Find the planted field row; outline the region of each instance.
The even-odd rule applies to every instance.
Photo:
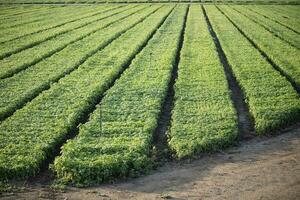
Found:
[[[3,119],[13,113],[17,109],[23,106],[24,104],[32,99],[44,90],[50,87],[50,85],[57,81],[64,76],[77,68],[88,58],[94,55],[98,51],[108,45],[112,41],[134,25],[145,18],[157,9],[157,6],[147,8],[144,6],[141,8],[135,8],[118,15],[116,15],[112,18],[107,19],[101,23],[103,29],[100,30],[70,45],[48,58],[9,78],[0,80],[0,93],[4,99],[0,103],[0,119]],[[65,58],[69,58],[67,62]],[[96,44],[95,41],[99,41]]]
[[[223,16],[227,16],[254,42],[256,46],[266,54],[286,75],[289,78],[295,83],[296,87],[300,88],[300,69],[299,65],[300,61],[300,50],[288,44],[273,34],[244,16],[226,6],[218,6],[224,14]]]
[[[111,5],[80,8],[82,14],[72,19],[76,8],[72,8],[68,14],[62,14],[63,8],[50,8],[59,11],[62,20],[72,20],[60,26],[36,33],[37,24],[28,30],[32,34],[0,44],[0,179],[31,176],[38,173],[41,166],[57,155],[57,151],[62,147],[61,154],[56,157],[52,167],[58,178],[66,182],[88,185],[144,172],[151,168],[156,155],[156,143],[154,135],[160,127],[165,111],[171,118],[166,132],[168,139],[164,144],[168,146],[174,158],[191,157],[200,152],[215,150],[225,147],[237,141],[242,132],[241,123],[253,123],[256,134],[265,134],[300,120],[300,102],[296,87],[299,83],[299,50],[290,44],[299,45],[297,35],[292,26],[293,18],[289,28],[267,17],[268,11],[262,15],[255,11],[256,7],[251,6],[252,10],[247,10],[245,6],[234,6],[151,4],[132,5]],[[45,27],[55,21],[43,16],[33,15],[34,8],[29,7],[28,14],[33,17],[23,22],[27,24],[44,23]],[[251,120],[243,122],[240,108],[235,97],[242,101]],[[12,15],[14,10],[6,9],[5,13]],[[165,106],[169,102],[171,111],[166,111]],[[37,9],[42,13],[48,13],[47,9]],[[22,14],[22,9],[16,9],[16,13]],[[242,92],[237,93],[235,87]]]
[[[7,23],[9,22],[13,22],[19,20],[25,20],[23,19],[29,16],[34,16],[38,15],[42,13],[47,13],[52,9],[58,7],[25,7],[19,6],[17,7],[12,7],[11,11],[7,13],[6,13],[2,11],[0,13],[1,18],[0,20]],[[5,20],[7,21],[4,21]]]
[[[101,107],[98,107],[92,114],[88,122],[80,127],[79,133],[77,137],[63,146],[62,155],[56,159],[54,165],[57,175],[65,181],[85,184],[96,183],[118,177],[137,174],[140,172],[147,171],[151,165],[150,153],[151,151],[153,134],[156,128],[161,108],[167,95],[168,85],[171,79],[171,75],[179,49],[179,44],[185,21],[187,6],[181,6],[176,8],[163,25],[157,31],[147,45],[135,58],[131,63],[129,67],[117,81],[113,87],[107,92],[101,102]],[[122,55],[126,54],[127,49],[123,49]],[[99,66],[104,66],[100,61]]]
[[[280,24],[277,23],[258,14],[240,6],[231,6],[231,7],[242,15],[246,16],[247,18],[263,27],[266,30],[270,32],[277,37],[294,47],[300,50],[300,35],[297,33],[293,31],[288,29]]]
[[[14,113],[14,115],[1,122],[0,127],[0,169],[1,177],[21,177],[33,175],[38,171],[41,164],[52,155],[54,150],[59,147],[63,141],[77,126],[82,119],[94,106],[105,91],[127,64],[143,46],[160,25],[171,10],[171,6],[166,6],[156,12],[151,12],[154,8],[149,8],[142,14],[134,16],[123,21],[122,26],[124,29],[122,35],[101,51],[98,51],[95,55],[84,62],[79,68],[62,79],[56,84],[33,100],[23,108]],[[112,32],[104,32],[104,35],[110,35]],[[101,38],[91,41],[102,41]]]
[[[268,19],[273,21],[281,25],[286,27],[296,33],[300,34],[300,21],[299,17],[294,18],[287,15],[290,15],[290,12],[277,13],[279,12],[274,13],[272,8],[268,7],[258,6],[246,6],[244,7],[253,12],[263,16]]]
[[[169,145],[179,158],[193,155],[197,152],[205,151],[222,148],[234,142],[238,138],[237,121],[237,117],[231,101],[227,82],[222,65],[220,62],[213,40],[210,34],[202,12],[201,8],[198,4],[197,6],[191,6],[187,22],[183,47],[181,54],[179,68],[175,88],[175,104],[172,115],[172,120]]]
[[[273,6],[273,5],[269,7],[272,7],[270,8],[276,10],[274,11],[280,14],[280,15],[284,15],[286,16],[295,18],[299,20],[300,15],[299,12],[299,7],[300,7],[299,5],[295,6],[288,6],[290,5],[284,6]]]
[[[73,12],[77,9],[75,8],[72,9],[63,7],[62,8],[58,8],[54,11],[56,15],[53,17],[49,16],[45,21],[31,23],[22,25],[22,24],[16,27],[1,29],[0,34],[0,43],[13,40],[22,37],[47,30],[59,27],[64,25],[75,21],[82,18],[81,15],[83,15],[83,19],[85,14],[91,13],[91,9],[87,9],[78,10],[77,12]],[[5,24],[7,23],[3,23],[1,24]],[[79,15],[80,17],[77,16]]]
[[[28,6],[12,6],[14,7],[10,7],[10,9],[6,9],[7,11],[7,12],[5,11],[0,13],[1,17],[1,19],[9,19],[11,17],[15,17],[26,16],[27,14],[31,14],[37,12],[37,13],[42,10],[47,10],[52,8],[54,7],[46,7]],[[4,7],[5,10],[6,7]]]
[[[13,54],[34,46],[41,43],[58,36],[67,32],[87,25],[91,23],[118,14],[120,11],[117,6],[112,8],[108,7],[107,9],[104,8],[103,12],[97,13],[103,16],[99,18],[99,16],[94,16],[86,18],[85,17],[74,20],[74,18],[72,22],[64,24],[59,24],[62,25],[49,30],[45,30],[41,32],[34,34],[30,34],[26,36],[13,40],[1,43],[0,46],[0,59],[2,59],[9,56]]]
[[[27,13],[20,15],[6,16],[2,16],[0,20],[1,24],[0,26],[4,28],[5,27],[9,28],[11,26],[15,25],[15,23],[20,23],[20,27],[24,26],[27,21],[43,18],[46,20],[50,20],[49,18],[47,19],[47,15],[53,17],[56,11],[58,15],[58,17],[63,17],[63,14],[72,14],[72,12],[70,12],[64,7],[45,7],[45,9],[42,9]],[[86,10],[87,10],[88,6],[87,8],[82,8],[78,10],[80,12]],[[8,29],[1,29],[0,31],[3,32],[8,32]],[[75,11],[74,7],[72,10]],[[22,30],[18,30],[16,31],[20,31]],[[35,27],[34,25],[33,28]]]
[[[126,7],[99,15],[96,19],[82,26],[80,26],[63,34],[57,36],[52,39],[43,42],[30,48],[24,50],[18,53],[16,53],[8,57],[0,60],[1,69],[0,67],[0,79],[6,78],[11,76],[16,73],[27,68],[60,51],[72,43],[77,42],[106,27],[116,22],[126,15],[126,11],[130,10],[129,13],[133,13],[137,9],[129,10],[133,7],[129,6],[130,7]]]
[[[253,118],[256,132],[260,134],[272,131],[298,120],[300,115],[300,105],[299,96],[290,83],[273,68],[260,53],[239,31],[215,6],[204,6],[214,29],[235,75],[237,80],[245,93],[247,104],[248,102],[250,113]],[[260,33],[257,28],[256,31]],[[233,44],[232,41],[236,41]]]
[[[82,15],[86,14],[86,10],[89,13],[94,12],[92,11],[98,10],[99,12],[99,8],[95,7],[93,8],[87,7],[83,9],[78,10],[78,12],[76,8],[66,10],[64,9],[58,9],[61,7],[52,7],[47,10],[43,10],[34,12],[31,14],[26,16],[22,15],[22,19],[21,17],[17,17],[9,19],[5,19],[1,18],[2,19],[0,22],[2,22],[0,26],[1,30],[1,33],[7,31],[11,30],[14,31],[14,30],[10,28],[14,28],[18,27],[21,28],[25,26],[26,29],[26,27],[32,29],[32,27],[36,26],[36,23],[40,23],[47,24],[51,19],[52,21],[54,17],[57,21],[59,21],[65,18],[64,14],[63,17],[60,12],[67,12],[70,14],[77,12],[81,14]],[[76,17],[77,15],[73,16]]]

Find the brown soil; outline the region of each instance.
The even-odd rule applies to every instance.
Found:
[[[238,147],[233,147],[221,152],[209,155],[205,155],[192,161],[170,162],[146,175],[140,178],[130,179],[113,184],[106,184],[98,186],[86,188],[80,188],[68,187],[65,192],[58,192],[50,189],[50,185],[53,179],[47,171],[37,177],[24,183],[20,182],[13,183],[19,188],[12,192],[4,193],[0,195],[0,199],[74,199],[78,200],[111,199],[223,199],[252,199],[270,199],[274,200],[278,199],[300,199],[300,125],[284,132],[286,133],[273,137],[255,138],[241,143]],[[24,188],[21,187],[23,183]]]

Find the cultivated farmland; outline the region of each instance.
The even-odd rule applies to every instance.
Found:
[[[166,160],[174,162],[194,158],[204,153],[220,151],[245,139],[267,135],[297,124],[300,120],[300,5],[238,5],[232,4],[175,4],[171,3],[135,4],[59,5],[13,5],[1,4],[0,13],[0,181],[33,178],[50,167],[51,172],[60,183],[87,186],[147,173]]]

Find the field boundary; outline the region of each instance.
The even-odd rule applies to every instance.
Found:
[[[134,183],[139,185],[148,183],[148,179],[154,182],[153,175],[158,174],[157,178],[161,177],[161,172],[163,173],[179,167],[182,173],[182,167],[192,165],[191,161],[196,164],[190,167],[196,166],[200,166],[198,162],[203,163],[215,161],[210,158],[216,158],[220,156],[225,157],[227,154],[226,160],[233,162],[235,157],[244,152],[249,152],[249,145],[262,144],[261,147],[266,147],[270,144],[274,144],[275,141],[286,144],[288,144],[287,142],[296,137],[295,135],[300,128],[300,124],[296,123],[281,130],[276,131],[272,134],[264,136],[258,136],[247,141],[243,140],[235,147],[226,148],[224,151],[220,151],[212,154],[207,153],[199,155],[192,160],[174,160],[165,164],[158,169],[153,169],[149,174],[143,175],[139,178],[127,178],[124,180],[118,180],[114,183],[118,190],[118,192],[113,190],[114,193],[119,193],[122,188],[118,187],[128,183],[130,184]],[[1,183],[10,187],[5,190],[0,192],[0,199],[2,198],[17,199],[17,197],[31,197],[30,199],[44,198],[55,199],[61,197],[62,195],[74,192],[74,189],[78,189],[71,186],[66,187],[63,191],[55,190],[52,187],[55,182],[55,178],[51,171],[46,169],[36,175],[23,180],[9,180],[6,182]],[[100,195],[108,194],[102,190],[108,186],[115,186],[111,184],[100,185],[96,185],[86,188],[81,189],[91,195],[96,194],[98,199]],[[184,179],[187,177],[180,176],[178,177],[176,173],[173,177]],[[253,155],[247,162],[253,162]],[[99,194],[95,193],[96,189],[100,189]],[[269,155],[264,150],[264,155]],[[75,198],[78,194],[75,190]],[[171,176],[169,180],[174,181]],[[221,175],[217,175],[218,180]],[[128,199],[133,199],[131,195]],[[145,180],[144,182],[140,182],[141,180]],[[239,151],[244,148],[244,151]],[[280,147],[284,147],[281,144]],[[169,187],[167,184],[165,187]]]
[[[127,1],[129,2],[120,1],[108,2],[110,1],[102,2],[87,2],[83,1],[71,2],[14,2],[6,3],[0,2],[0,6],[3,5],[46,5],[44,6],[51,5],[56,5],[60,6],[62,5],[66,6],[70,5],[69,6],[73,5],[80,6],[87,5],[85,6],[93,5],[114,4],[175,4],[173,3],[180,4],[220,4],[220,5],[224,4],[245,5],[300,5],[299,1],[268,1],[234,1],[235,0],[230,1],[226,1],[202,0],[195,0],[197,1],[189,0],[183,0],[179,1],[171,0],[167,2],[165,1],[150,1],[145,0],[141,1]]]

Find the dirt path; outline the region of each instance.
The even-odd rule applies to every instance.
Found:
[[[275,137],[265,138],[257,138],[243,142],[237,147],[233,147],[228,149],[223,152],[203,156],[193,161],[175,162],[169,163],[147,175],[143,177],[128,180],[113,184],[108,184],[84,189],[72,188],[68,188],[65,193],[55,192],[49,189],[49,183],[41,177],[38,181],[31,183],[26,183],[24,190],[2,194],[1,199],[81,199],[87,200],[102,199],[194,199],[252,199],[268,199],[272,200],[281,199],[300,199],[300,126],[297,127],[287,131],[283,134]]]

